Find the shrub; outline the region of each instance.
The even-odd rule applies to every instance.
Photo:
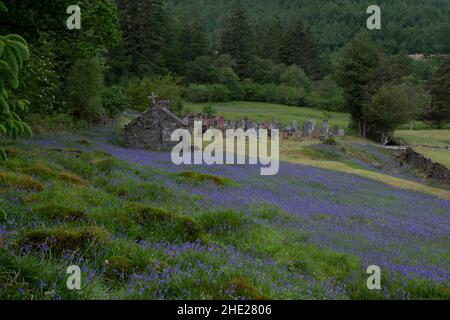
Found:
[[[243,99],[244,95],[244,91],[240,82],[238,75],[230,68],[226,68],[228,69],[221,70],[219,73],[219,77],[218,82],[223,85],[224,85],[228,88],[230,93],[229,94],[231,100],[239,100]]]
[[[188,87],[186,91],[185,96],[188,101],[196,103],[209,102],[222,102],[229,101],[230,97],[230,91],[225,85],[217,84],[207,85],[205,84],[201,85],[193,84]]]
[[[276,92],[273,101],[269,101],[272,102],[286,105],[295,106],[300,106],[304,101],[306,95],[306,91],[302,88],[282,85],[276,87]]]
[[[103,112],[101,94],[103,83],[103,76],[101,66],[99,61],[96,57],[84,60],[76,60],[68,75],[67,86],[67,95],[70,100],[69,111],[75,116],[80,119],[87,120],[98,120],[101,116]]]
[[[182,92],[182,87],[179,85],[182,80],[178,77],[170,74],[163,76],[156,76],[152,78],[148,78],[138,81],[133,81],[128,84],[127,91],[127,95],[130,100],[130,107],[135,110],[140,111],[146,111],[149,107],[149,101],[148,97],[153,92],[160,97],[171,101],[171,110],[176,112],[180,111],[181,96]]]
[[[330,137],[326,139],[323,142],[323,144],[333,146],[337,145],[337,144],[336,140],[332,137]]]
[[[102,105],[106,112],[109,117],[114,117],[123,111],[130,107],[130,100],[126,93],[126,89],[119,85],[109,87],[105,87],[102,92]]]
[[[311,85],[311,81],[302,69],[296,65],[290,65],[286,70],[281,76],[279,81],[283,84],[290,86],[300,87],[306,89],[304,90],[309,90]]]

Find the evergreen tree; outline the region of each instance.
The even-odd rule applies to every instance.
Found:
[[[258,24],[256,34],[257,41],[256,44],[256,55],[261,58],[273,61],[275,63],[280,63],[280,52],[282,43],[283,29],[280,20],[277,15],[269,20],[263,20]]]
[[[194,17],[188,22],[184,22],[179,37],[180,54],[185,62],[194,61],[198,57],[202,56],[207,55],[209,50],[208,41],[206,30],[200,20]]]
[[[436,73],[433,78],[430,85],[431,90],[432,100],[431,106],[426,110],[424,115],[425,119],[430,121],[440,127],[444,124],[450,121],[450,59],[447,59]]]
[[[77,60],[69,73],[67,88],[70,101],[70,112],[76,117],[80,119],[87,120],[91,123],[92,120],[97,120],[102,114],[103,110],[101,97],[103,78],[101,67],[97,57],[84,60]]]
[[[163,47],[165,33],[168,28],[168,20],[163,0],[120,0],[119,2],[122,13],[122,18],[123,28],[128,48],[132,58],[132,71],[138,75],[143,75],[160,72],[161,64],[161,50]]]
[[[280,55],[282,62],[288,65],[295,64],[299,66],[312,78],[319,78],[321,70],[318,45],[315,40],[314,40],[310,30],[303,23],[299,18],[289,27],[282,41],[282,45]]]
[[[252,32],[247,13],[239,0],[236,0],[233,4],[229,15],[225,21],[224,25],[224,29],[221,35],[220,49],[221,53],[230,55],[236,60],[236,71],[240,77],[244,77],[248,76],[247,66],[252,56],[253,45],[252,44]]]
[[[372,96],[378,89],[381,84],[378,83],[376,75],[379,69],[380,63],[380,58],[376,48],[369,40],[365,34],[359,34],[356,38],[349,43],[342,51],[336,66],[336,75],[338,83],[344,90],[347,108],[351,113],[353,121],[358,125],[359,135],[366,138],[367,128],[367,124],[364,119],[363,106],[370,102]]]

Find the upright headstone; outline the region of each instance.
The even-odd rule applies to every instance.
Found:
[[[313,133],[313,138],[318,139],[320,138],[320,130],[319,126],[315,126]]]
[[[289,138],[289,132],[287,130],[283,130],[282,136],[283,140],[288,140]]]
[[[345,138],[345,130],[341,128],[340,130],[339,128],[338,135],[340,138]]]
[[[295,131],[294,136],[294,140],[297,141],[302,141],[303,136],[302,131]]]
[[[323,120],[323,135],[327,137],[328,135],[329,137],[329,125],[328,120]]]
[[[333,134],[334,136],[338,136],[339,132],[339,126],[335,125],[333,128]]]
[[[304,124],[303,122],[303,128],[302,133],[304,138],[307,139],[309,136],[309,124],[310,124],[309,122],[305,122]]]
[[[293,120],[292,123],[291,128],[294,130],[292,131],[297,131],[298,129],[298,124],[297,120]]]

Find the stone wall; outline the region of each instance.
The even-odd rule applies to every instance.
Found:
[[[172,149],[179,142],[171,142],[171,136],[174,130],[181,128],[185,128],[183,122],[169,111],[161,107],[153,106],[147,111],[136,118],[125,127],[125,142],[127,146],[133,148],[148,149],[158,151],[167,151]]]
[[[402,155],[402,159],[406,162],[416,167],[422,171],[426,173],[427,177],[433,179],[449,184],[450,184],[450,169],[443,165],[438,163],[435,163],[429,159],[428,159],[421,154],[416,152],[411,148],[407,148],[405,152]]]

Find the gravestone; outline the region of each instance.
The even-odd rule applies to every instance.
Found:
[[[315,126],[313,133],[313,138],[318,139],[320,138],[320,130],[319,126]]]
[[[328,120],[323,120],[323,135],[327,137],[328,135],[329,137],[329,125]]]
[[[292,126],[293,131],[297,131],[298,129],[298,124],[297,120],[293,120],[292,123],[291,128]]]
[[[335,125],[333,128],[333,134],[334,136],[338,136],[339,132],[339,126]]]
[[[289,132],[285,130],[283,130],[282,136],[283,140],[288,140],[289,138]]]
[[[309,130],[310,132],[309,128],[310,124],[309,122],[305,122],[304,124],[303,122],[303,133],[302,131],[303,136],[305,139],[309,138]]]
[[[345,130],[343,129],[339,129],[338,134],[339,137],[341,138],[345,138]]]
[[[294,136],[294,140],[297,141],[302,141],[303,137],[303,135],[301,131],[295,131]]]

